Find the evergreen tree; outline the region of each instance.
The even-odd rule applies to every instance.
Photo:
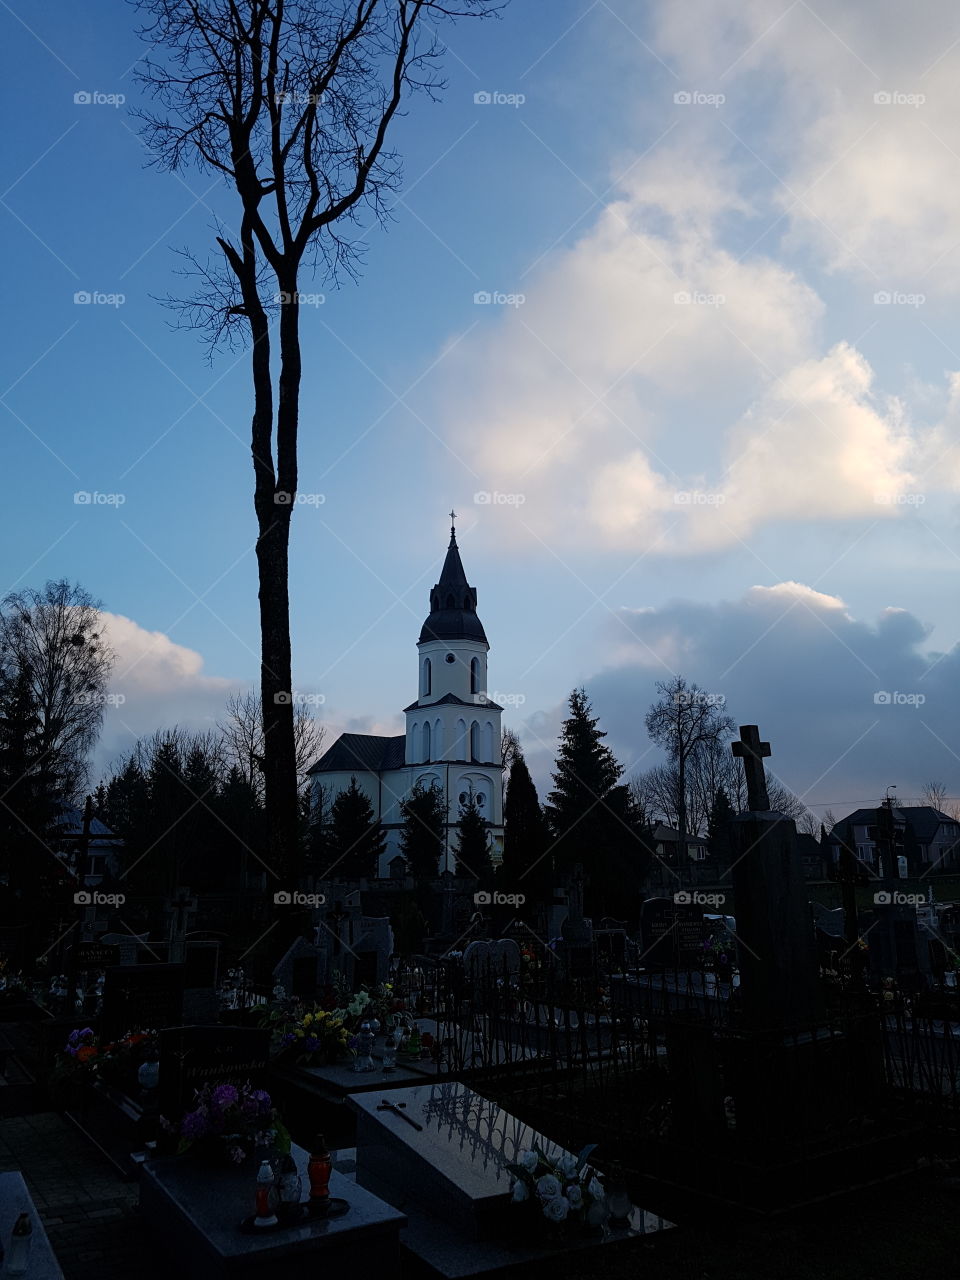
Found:
[[[374,820],[374,813],[371,801],[359,787],[353,775],[348,789],[338,793],[331,806],[331,860],[330,871],[337,878],[350,880],[378,876],[379,858],[385,852],[386,841],[382,826]]]
[[[414,878],[418,880],[431,879],[438,875],[440,859],[444,849],[446,818],[446,808],[442,791],[434,782],[426,789],[418,782],[401,808],[403,823],[400,840],[400,850]]]
[[[584,689],[573,690],[569,700],[570,714],[563,725],[546,818],[554,846],[554,862],[558,873],[568,873],[578,862],[584,866],[590,885],[589,906],[593,915],[612,914],[623,916],[647,871],[652,854],[649,841],[626,786],[619,782],[623,770],[606,743]]]
[[[461,805],[457,828],[455,852],[456,856],[456,875],[476,877],[484,887],[492,884],[493,868],[490,855],[489,822],[482,815],[475,796],[471,793],[466,803]]]
[[[719,870],[726,870],[731,860],[731,850],[729,824],[735,814],[724,787],[717,787],[714,800],[708,819],[707,837],[710,854],[716,862]]]
[[[552,857],[547,853],[549,838],[547,827],[536,789],[519,745],[515,743],[509,770],[504,807],[504,837],[503,860],[500,872],[502,881],[531,897],[531,891],[540,892],[549,886],[552,872]]]
[[[50,856],[46,843],[56,811],[55,797],[52,792],[53,779],[45,770],[41,721],[29,672],[15,669],[0,670],[0,872],[3,876],[5,889],[0,898],[0,909],[6,919],[22,921],[25,910],[31,917],[40,914],[48,903],[59,868],[56,859]]]

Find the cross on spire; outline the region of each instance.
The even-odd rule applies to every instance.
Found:
[[[748,793],[748,809],[752,812],[768,812],[770,807],[763,762],[763,758],[771,756],[771,748],[769,742],[761,742],[757,725],[740,726],[740,741],[733,742],[731,747],[733,755],[743,759]]]
[[[451,519],[451,541],[455,543],[455,525],[456,513],[452,508],[449,514]]]

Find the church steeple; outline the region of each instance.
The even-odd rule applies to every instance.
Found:
[[[418,644],[439,640],[445,641],[472,640],[486,645],[487,641],[482,624],[476,612],[477,590],[469,585],[461,560],[455,532],[455,513],[451,511],[451,528],[450,539],[440,577],[430,593],[430,613],[423,625]]]

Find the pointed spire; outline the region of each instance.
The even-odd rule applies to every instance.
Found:
[[[437,639],[472,639],[486,643],[485,633],[476,612],[477,593],[469,584],[461,560],[456,537],[455,524],[456,512],[450,511],[451,527],[450,540],[439,579],[430,593],[430,614],[421,631],[420,642]]]

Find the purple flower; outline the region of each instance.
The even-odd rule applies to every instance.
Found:
[[[235,1086],[228,1084],[221,1084],[213,1091],[212,1100],[213,1105],[224,1108],[238,1101],[238,1092]]]
[[[292,1044],[297,1038],[294,1032],[288,1032],[282,1037],[281,1044],[285,1046]]]
[[[316,1051],[320,1047],[320,1043],[319,1039],[313,1036],[308,1036],[305,1040],[305,1049],[310,1052]]]
[[[181,1127],[181,1135],[187,1139],[194,1139],[204,1136],[207,1132],[207,1120],[203,1110],[197,1110],[184,1115]]]
[[[272,1110],[272,1101],[270,1095],[266,1092],[262,1090],[254,1090],[250,1096],[256,1100],[260,1113],[265,1114]]]

